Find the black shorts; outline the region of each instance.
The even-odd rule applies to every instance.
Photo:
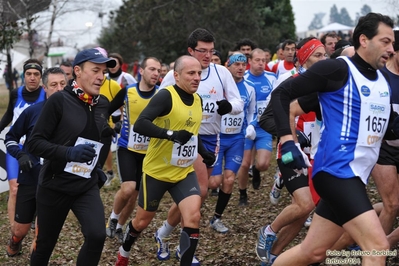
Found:
[[[29,185],[19,184],[18,187],[16,199],[15,214],[14,220],[19,223],[23,224],[27,224],[33,221],[36,210],[36,197],[37,185]]]
[[[379,156],[377,163],[377,164],[382,165],[392,165],[396,166],[397,170],[397,173],[399,173],[399,147],[396,147],[388,145],[384,140],[381,145]]]
[[[167,190],[177,205],[184,199],[190,196],[195,195],[200,196],[200,189],[195,171],[188,174],[186,178],[178,182],[174,183],[167,182],[158,180],[144,173],[141,185],[139,192],[138,205],[145,210],[154,212],[158,209],[160,202],[164,195]]]
[[[347,178],[349,179],[338,178],[326,172],[318,172],[312,179],[316,191],[320,195],[321,199],[316,209],[316,213],[340,226],[351,220],[361,214],[373,209],[373,208],[367,194],[366,187],[359,177]]]
[[[302,174],[298,176],[296,172],[282,163],[281,159],[277,159],[277,162],[284,182],[284,186],[286,187],[288,192],[292,195],[294,191],[303,187],[308,187],[309,185],[307,176]]]
[[[136,182],[136,190],[139,190],[142,177],[142,167],[145,154],[142,154],[134,152],[122,147],[118,147],[117,152],[117,161],[118,171],[121,182],[132,181]]]

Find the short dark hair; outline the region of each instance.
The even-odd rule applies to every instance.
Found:
[[[282,44],[282,49],[284,50],[287,45],[295,44],[295,48],[296,46],[296,42],[294,40],[290,39],[286,39]]]
[[[144,58],[140,65],[140,68],[145,69],[147,65],[147,61],[150,59],[154,60],[160,63],[161,64],[160,60],[155,57],[147,57],[145,58]]]
[[[71,62],[69,61],[62,61],[60,64],[60,66],[71,67],[73,67]]]
[[[42,79],[43,85],[47,87],[48,80],[48,76],[51,74],[60,74],[64,75],[66,82],[67,80],[67,78],[65,72],[59,67],[52,67],[47,69],[43,72]]]
[[[211,43],[211,42],[215,43],[215,39],[213,35],[207,30],[202,28],[197,28],[190,34],[187,40],[187,46],[190,48],[194,49],[197,47],[198,41],[206,42],[207,43]]]
[[[378,28],[380,23],[383,23],[392,28],[393,28],[394,24],[391,18],[385,15],[383,15],[379,13],[373,13],[371,12],[364,16],[360,17],[358,23],[355,28],[353,34],[353,42],[355,50],[356,50],[360,47],[360,43],[359,39],[360,35],[364,34],[368,39],[371,39],[378,34]]]
[[[251,40],[247,38],[242,38],[244,39],[241,39],[236,42],[236,46],[235,46],[234,50],[241,50],[239,49],[243,46],[250,46],[252,50],[256,48],[257,48],[257,44]]]
[[[339,37],[335,32],[329,32],[325,34],[321,37],[321,39],[320,40],[324,46],[326,43],[326,38],[329,37],[333,38],[337,38],[338,41]]]

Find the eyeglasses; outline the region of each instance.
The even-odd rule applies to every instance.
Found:
[[[211,54],[211,55],[215,54],[216,50],[214,49],[209,50],[199,49],[195,49],[194,47],[194,51],[195,51],[201,54]]]

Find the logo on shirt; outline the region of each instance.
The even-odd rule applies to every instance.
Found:
[[[216,94],[217,93],[214,87],[212,87],[212,88],[209,92],[209,94]]]
[[[388,91],[383,91],[385,92],[379,92],[381,98],[382,97],[389,97],[389,95]]]
[[[347,152],[346,146],[345,145],[341,145],[340,149],[338,150],[342,152]]]
[[[185,126],[189,127],[193,127],[195,124],[196,123],[192,121],[192,117],[190,117],[186,120],[185,125]]]
[[[360,90],[363,96],[364,95],[366,97],[370,96],[370,88],[366,87],[368,86],[363,85]]]
[[[374,114],[377,113],[384,113],[385,111],[385,106],[383,105],[378,104],[374,103],[370,103],[370,112],[371,110]]]

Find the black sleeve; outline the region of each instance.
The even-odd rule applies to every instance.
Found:
[[[169,139],[166,133],[167,129],[159,127],[152,123],[153,120],[159,116],[162,116],[167,114],[171,111],[172,107],[172,100],[170,92],[166,89],[161,89],[158,93],[153,96],[147,106],[143,110],[139,116],[135,123],[134,130],[139,134],[151,137],[163,139]]]
[[[304,73],[294,78],[281,83],[275,90],[273,90],[271,99],[273,114],[276,125],[278,136],[290,135],[291,131],[289,117],[289,107],[291,101],[300,97],[314,93],[321,92],[329,92],[339,90],[346,83],[348,76],[348,67],[345,61],[341,59],[328,59],[316,63]]]
[[[115,97],[114,97],[110,103],[108,111],[109,115],[110,115],[113,113],[122,106],[123,106],[127,91],[127,89],[125,88],[120,90],[119,91]]]
[[[11,123],[13,118],[14,108],[17,99],[18,93],[18,89],[13,89],[10,93],[10,97],[7,109],[0,122],[0,132],[4,130],[4,128],[8,126]]]
[[[61,92],[59,92],[52,95],[47,101],[43,108],[33,129],[30,139],[27,144],[29,152],[37,156],[42,157],[46,159],[65,160],[65,155],[68,148],[66,145],[71,143],[63,143],[63,145],[56,144],[49,141],[53,136],[54,133],[63,114],[63,96]]]

